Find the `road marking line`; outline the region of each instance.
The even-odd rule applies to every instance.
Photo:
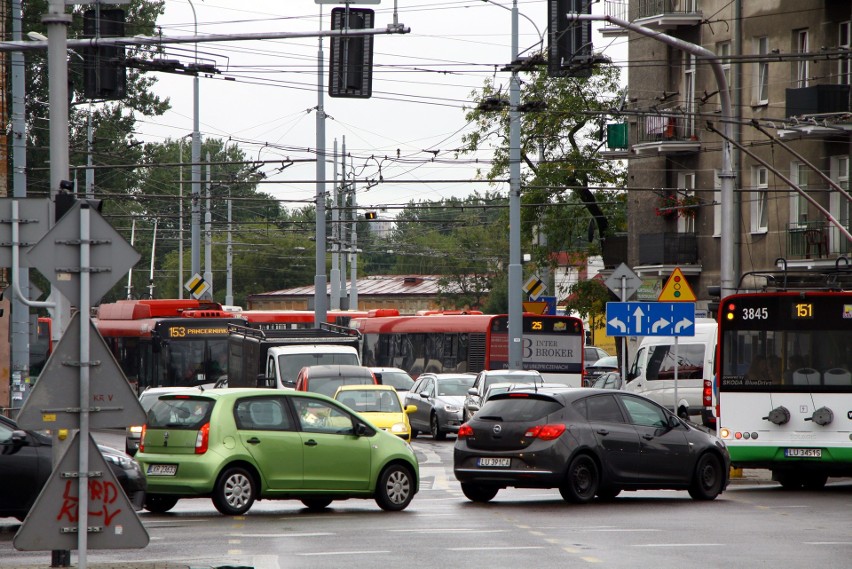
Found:
[[[327,552],[305,553],[299,553],[296,555],[303,556],[326,556],[349,555],[360,555],[383,554],[387,554],[392,552],[384,550],[373,550],[371,551],[349,551]]]
[[[668,544],[640,544],[632,545],[632,547],[720,547],[724,545],[720,543],[670,543]]]
[[[485,551],[508,550],[521,550],[542,549],[545,547],[541,546],[516,546],[514,547],[509,546],[505,547],[468,547],[448,548],[449,551]]]
[[[257,533],[246,533],[232,534],[236,537],[240,537],[245,538],[245,537],[262,538],[280,538],[285,537],[290,538],[313,537],[318,537],[333,536],[337,534],[333,533],[327,532],[322,533],[318,532],[319,533],[303,533],[295,534],[291,533],[287,534],[277,534],[269,533],[265,534]]]
[[[580,557],[580,559],[590,563],[600,563],[604,562],[600,559],[595,557]]]
[[[434,529],[390,529],[385,531],[400,533],[477,533],[504,533],[511,530],[501,530],[497,529],[493,530],[468,528],[442,528],[440,529],[436,528]]]

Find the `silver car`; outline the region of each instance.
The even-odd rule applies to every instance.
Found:
[[[412,431],[412,438],[416,437],[419,432],[430,432],[435,440],[444,440],[448,432],[457,433],[462,421],[462,413],[464,400],[469,388],[473,385],[475,376],[471,374],[431,373],[426,373],[419,376],[416,382],[407,393],[405,399],[405,405],[415,405],[417,410],[409,415]]]
[[[463,403],[463,422],[467,422],[479,409],[484,402],[483,397],[489,386],[495,383],[529,383],[539,385],[544,385],[544,380],[539,372],[535,370],[483,370],[477,375],[473,385],[468,391]]]

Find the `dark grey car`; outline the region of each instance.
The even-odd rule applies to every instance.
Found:
[[[623,490],[654,489],[684,489],[696,500],[712,500],[725,489],[729,480],[730,459],[724,443],[716,437],[690,425],[649,399],[626,392],[585,388],[554,391],[545,388],[537,391],[513,392],[494,395],[459,431],[454,450],[454,472],[466,497],[473,501],[486,502],[494,498],[501,488],[558,488],[565,501],[584,503],[595,498],[612,499]]]
[[[405,406],[415,405],[417,410],[409,416],[413,439],[420,432],[430,432],[435,440],[445,440],[447,433],[456,433],[462,422],[462,413],[464,401],[468,391],[472,386],[475,378],[473,374],[426,373],[420,375],[415,383],[405,396]]]

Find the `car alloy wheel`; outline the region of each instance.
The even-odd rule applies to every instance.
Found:
[[[411,471],[403,465],[394,464],[387,467],[381,474],[377,483],[375,500],[382,509],[389,511],[400,511],[406,508],[412,500],[414,493],[414,480]]]
[[[215,486],[212,498],[214,505],[219,512],[225,515],[240,515],[249,510],[256,498],[256,492],[254,480],[248,471],[239,467],[233,467],[225,470],[220,476]]]

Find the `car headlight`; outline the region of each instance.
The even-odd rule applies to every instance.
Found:
[[[444,410],[448,413],[458,413],[461,411],[461,407],[453,405],[444,405]]]
[[[135,468],[135,462],[130,457],[112,454],[103,454],[104,459],[112,463],[117,465],[125,470],[131,470]]]
[[[129,431],[134,434],[136,435],[140,435],[142,430],[142,426],[140,425],[129,426]]]
[[[390,431],[393,433],[404,433],[408,431],[408,430],[405,424],[401,422],[399,422],[391,426]]]

